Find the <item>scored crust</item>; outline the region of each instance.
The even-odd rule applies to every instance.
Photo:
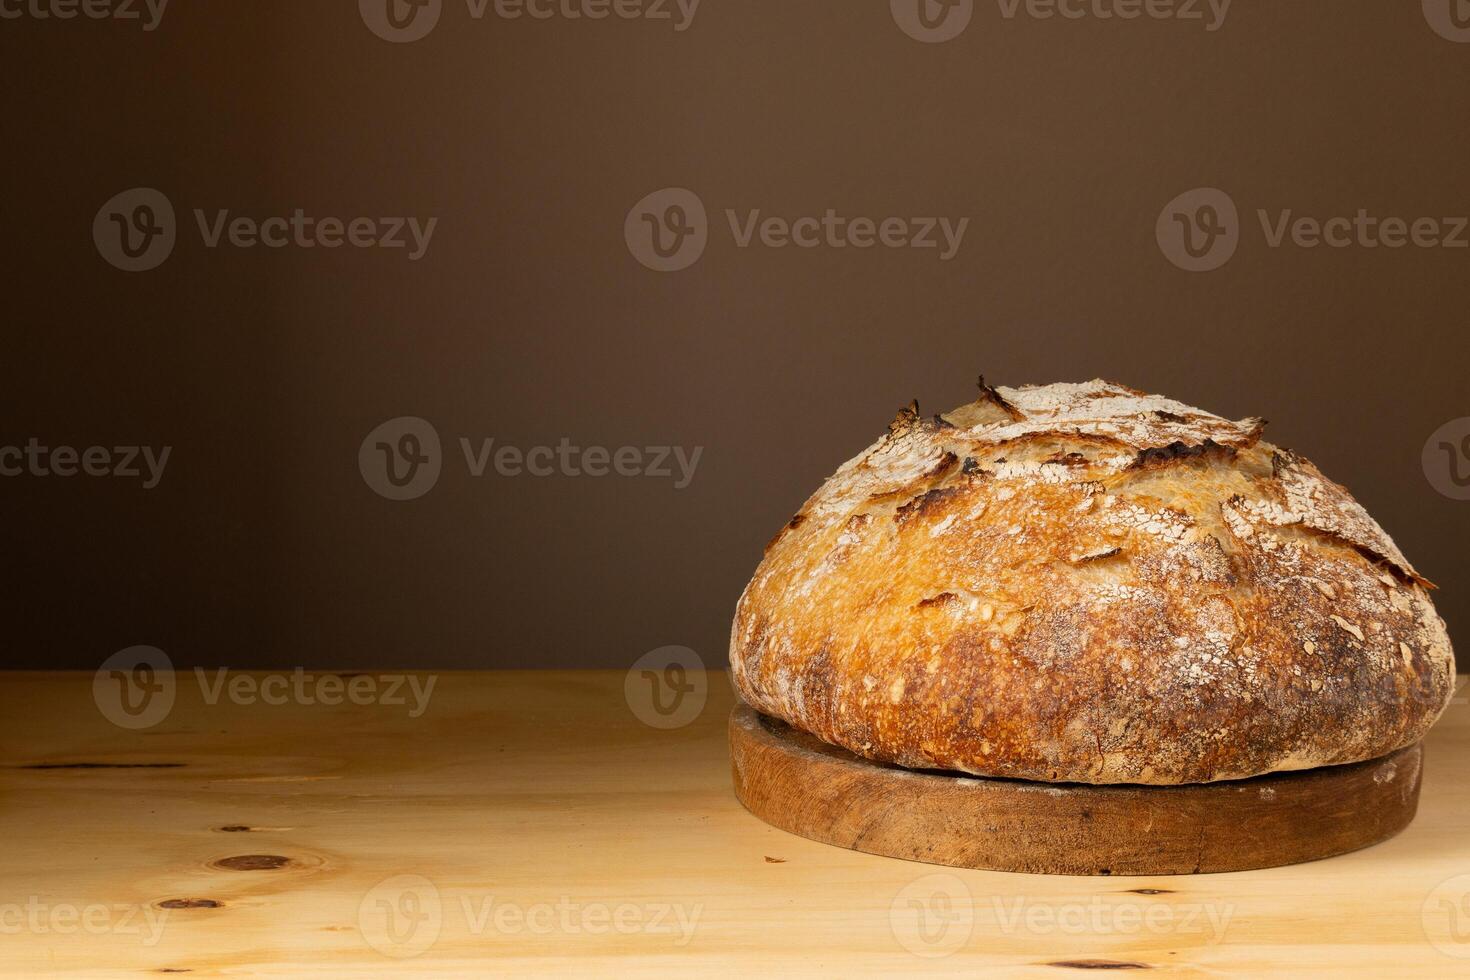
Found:
[[[898,416],[885,436],[830,477],[772,542],[736,608],[730,654],[734,685],[751,706],[859,755],[899,765],[1046,781],[1164,784],[1213,781],[1376,758],[1421,739],[1453,695],[1453,652],[1424,580],[1362,506],[1306,459],[1262,441],[1263,420],[1230,421],[1180,403],[1104,381],[993,389],[982,380],[980,399],[943,416],[921,417],[916,402]]]

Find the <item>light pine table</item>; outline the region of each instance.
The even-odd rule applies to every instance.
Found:
[[[7,674],[7,709],[0,718],[0,976],[324,977],[954,975],[1059,978],[1112,974],[1203,977],[1452,977],[1470,974],[1470,708],[1461,697],[1429,737],[1421,814],[1401,836],[1363,851],[1307,865],[1265,871],[1188,877],[1084,878],[959,871],[864,855],[810,842],[764,826],[732,798],[724,727],[733,700],[725,674],[688,674],[683,700],[652,703],[654,683],[612,672],[442,673],[419,716],[407,683],[391,694],[384,678],[253,675],[171,675],[173,706],[150,717],[133,702],[121,728],[108,680],[80,674]]]

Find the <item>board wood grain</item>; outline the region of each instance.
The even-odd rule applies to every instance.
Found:
[[[1104,786],[1039,783],[910,770],[862,759],[741,704],[732,709],[729,726],[735,794],[751,812],[773,825],[811,839],[872,854],[962,868],[1068,875],[1181,875],[1258,869],[1322,859],[1378,843],[1401,831],[1414,817],[1420,792],[1422,748],[1417,744],[1370,762],[1216,783],[1174,786]]]

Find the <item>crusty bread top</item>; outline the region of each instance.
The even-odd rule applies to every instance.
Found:
[[[942,416],[921,417],[916,404],[898,415],[883,438],[837,471],[777,536],[740,601],[732,631],[731,662],[736,687],[753,706],[860,754],[904,765],[1042,780],[1161,783],[1200,782],[1373,758],[1420,739],[1452,694],[1453,654],[1423,579],[1364,509],[1306,459],[1263,442],[1261,419],[1228,420],[1172,400],[1103,382],[993,389],[982,382],[979,400]]]

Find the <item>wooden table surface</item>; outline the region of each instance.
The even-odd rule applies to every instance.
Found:
[[[1421,813],[1401,836],[1358,853],[1286,869],[1190,877],[1084,878],[959,871],[865,855],[810,842],[764,826],[732,798],[724,727],[732,699],[725,674],[691,675],[685,702],[652,712],[636,679],[609,671],[438,674],[426,704],[381,675],[331,680],[228,676],[174,674],[172,708],[129,730],[103,716],[109,689],[83,674],[7,674],[7,709],[0,718],[0,976],[364,977],[802,975],[958,974],[1055,978],[1094,976],[1099,968],[1156,970],[1148,976],[1445,977],[1470,975],[1470,711],[1461,697],[1429,736]]]

